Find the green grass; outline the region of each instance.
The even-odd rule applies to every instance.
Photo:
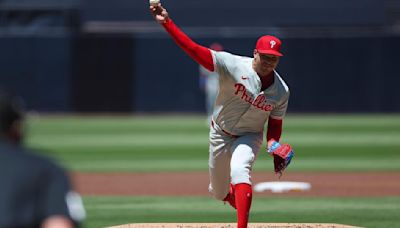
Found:
[[[259,197],[255,196],[253,202],[250,218],[250,222],[269,223],[338,223],[371,228],[376,227],[400,227],[400,218],[398,215],[400,208],[400,197],[364,198],[303,198]],[[136,223],[199,222],[203,223],[216,222],[236,222],[235,212],[230,206],[206,197],[85,197],[84,202],[89,215],[84,227],[100,227],[123,224]]]
[[[126,172],[193,171],[207,171],[208,157],[208,128],[205,123],[205,118],[200,116],[141,116],[108,116],[88,116],[84,117],[70,116],[37,116],[28,118],[26,142],[28,146],[56,159],[69,169],[76,171],[122,171]],[[289,168],[292,171],[335,171],[339,172],[348,171],[376,172],[381,171],[400,171],[400,114],[398,115],[288,115],[284,122],[284,131],[281,141],[291,143],[297,154]],[[272,223],[276,222],[311,223],[338,223],[366,227],[400,227],[400,197],[352,198],[256,197],[253,202],[250,222]],[[88,216],[84,227],[94,228],[129,223],[166,222],[235,222],[235,213],[230,207],[208,197],[120,197],[84,196],[84,201]],[[272,171],[271,158],[261,150],[254,171]]]
[[[29,147],[35,148],[45,154],[58,160],[69,169],[77,171],[134,171],[139,172],[162,171],[207,171],[208,147],[208,128],[205,123],[205,118],[200,116],[145,116],[73,117],[38,117],[28,118],[27,134],[27,143]],[[288,115],[284,122],[282,141],[291,143],[295,150],[296,156],[290,169],[294,171],[400,171],[400,115]],[[271,170],[272,162],[262,149],[255,167],[256,170]]]

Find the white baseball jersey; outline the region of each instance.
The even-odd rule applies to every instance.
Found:
[[[276,71],[274,71],[274,83],[262,92],[261,90],[262,84],[259,77],[252,67],[253,58],[234,55],[226,52],[221,52],[211,51],[213,59],[215,71],[220,75],[219,80],[219,93],[217,97],[213,115],[213,119],[217,125],[230,134],[239,136],[248,133],[253,133],[262,132],[266,122],[270,116],[276,119],[282,119],[286,112],[288,106],[289,90],[286,84]]]

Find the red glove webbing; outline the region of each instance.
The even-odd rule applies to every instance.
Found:
[[[272,139],[273,139],[278,142],[279,142],[281,136],[282,130],[282,119],[274,119],[270,117],[268,121],[267,138],[267,142]]]
[[[211,71],[214,71],[214,67],[213,60],[211,53],[211,51],[207,48],[196,43],[192,40],[176,26],[176,24],[170,19],[169,19],[164,23],[162,24],[165,29],[171,36],[180,47],[194,60],[201,65],[207,69]]]

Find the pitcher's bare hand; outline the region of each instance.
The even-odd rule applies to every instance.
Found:
[[[167,11],[161,4],[161,3],[156,4],[158,5],[150,5],[150,11],[157,22],[161,23],[161,24],[166,22],[169,18],[168,12]]]

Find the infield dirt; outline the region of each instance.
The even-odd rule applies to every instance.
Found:
[[[202,172],[174,173],[176,172],[166,173],[71,173],[73,182],[77,191],[84,195],[141,195],[180,196],[184,195],[191,196],[197,196],[208,195],[208,173]],[[322,196],[333,197],[338,196],[342,197],[347,196],[351,197],[356,196],[400,196],[400,182],[394,180],[400,180],[400,172],[385,172],[371,173],[367,172],[353,173],[298,173],[285,173],[280,180],[275,174],[261,172],[253,172],[253,184],[269,181],[292,181],[307,182],[311,184],[311,190],[305,191],[295,191],[284,193],[273,193],[269,192],[255,193],[257,195],[307,196],[314,197]]]

